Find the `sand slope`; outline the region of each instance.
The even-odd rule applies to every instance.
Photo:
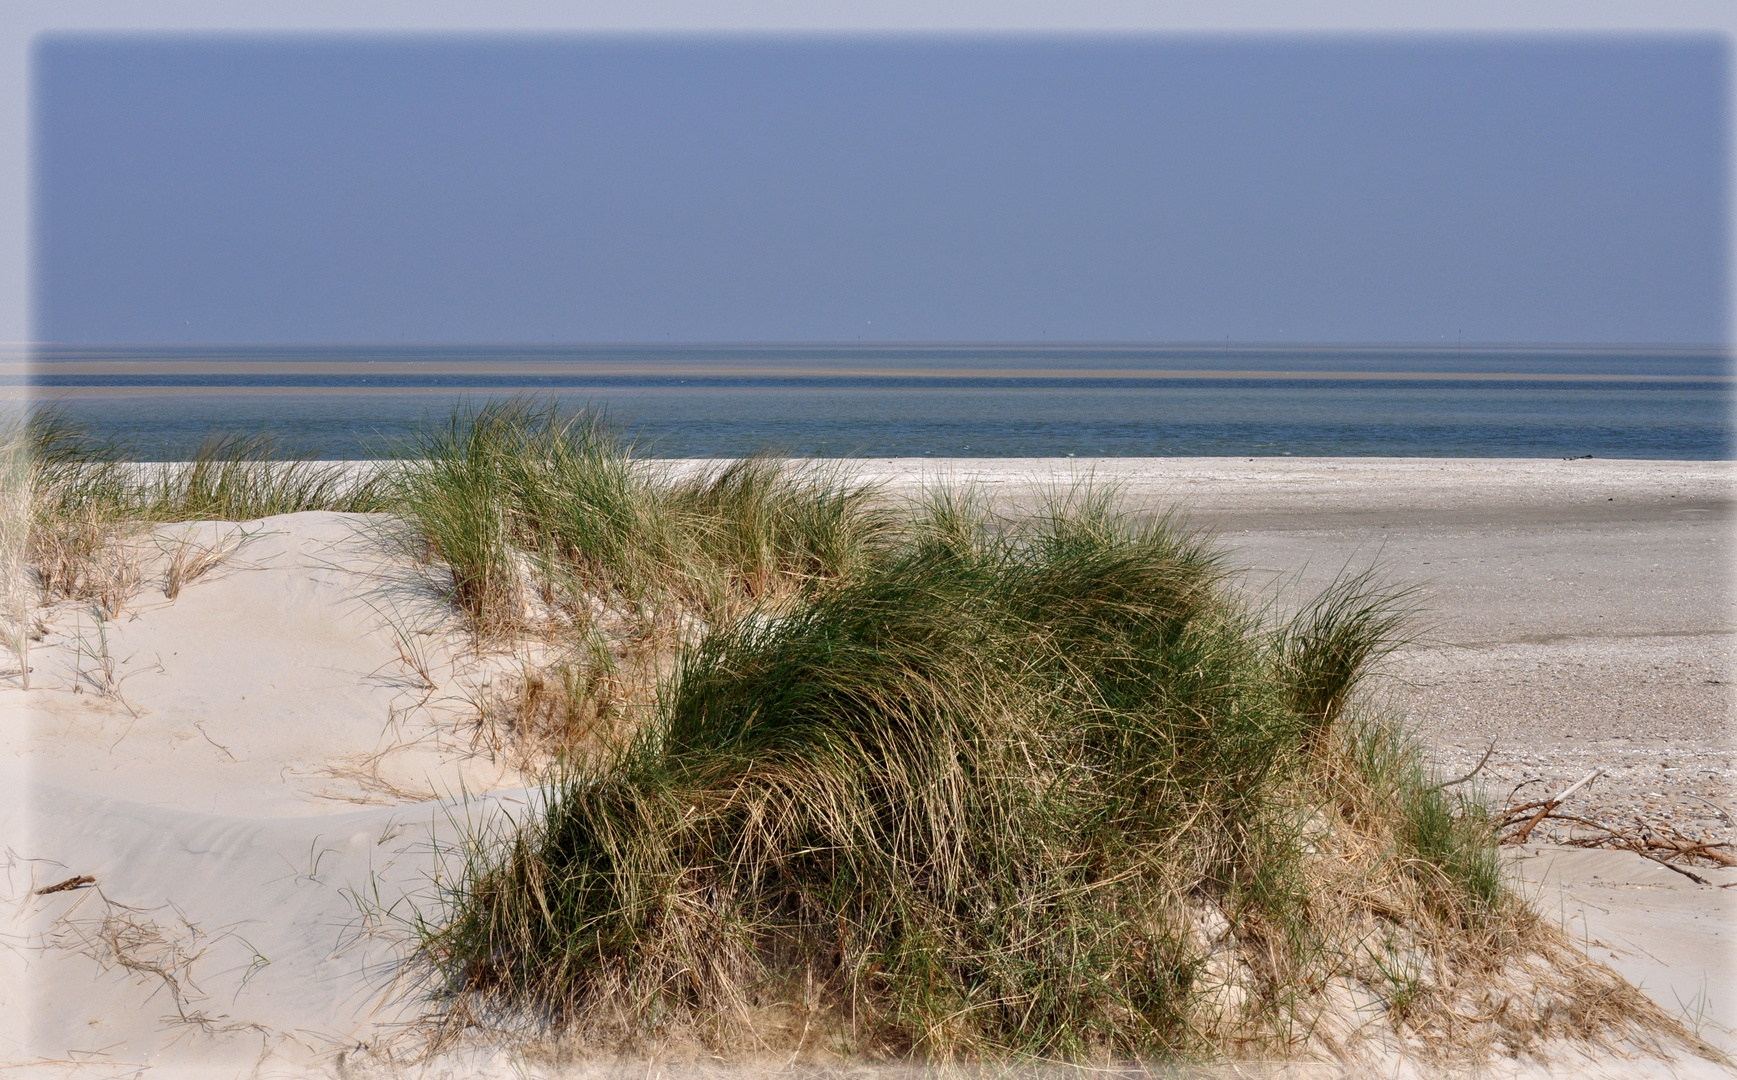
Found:
[[[517,775],[471,750],[453,727],[474,687],[452,678],[460,628],[410,560],[396,553],[369,519],[311,512],[247,524],[252,540],[169,602],[151,573],[119,616],[101,626],[87,606],[50,611],[49,631],[32,655],[32,690],[5,690],[7,789],[17,795],[5,808],[8,977],[0,1008],[0,1056],[9,1061],[52,1059],[166,1066],[177,1076],[197,1062],[226,1075],[262,1060],[290,1065],[327,1059],[334,1048],[378,1038],[415,1016],[417,999],[392,994],[403,929],[363,915],[375,905],[407,918],[406,895],[431,903],[435,838],[450,844],[466,814],[486,815],[489,803],[429,799],[517,786]],[[429,686],[399,649],[405,634],[414,638],[437,682]],[[95,876],[95,887],[35,897],[31,890],[77,875]],[[236,527],[206,524],[190,529],[204,544],[218,543]],[[188,529],[159,529],[154,542],[171,551]],[[115,674],[101,670],[105,647]]]

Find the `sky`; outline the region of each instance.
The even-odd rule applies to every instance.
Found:
[[[36,340],[84,343],[475,342],[981,340],[1710,343],[1728,339],[1729,51],[1714,37],[1388,38],[633,36],[305,37],[47,35],[34,51],[34,331]]]

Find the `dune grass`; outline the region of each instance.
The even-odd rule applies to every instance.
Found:
[[[888,522],[872,506],[872,490],[846,482],[833,470],[760,456],[680,476],[640,458],[595,412],[562,413],[552,403],[515,399],[459,408],[444,426],[429,431],[408,446],[395,476],[395,497],[424,551],[451,567],[453,595],[480,632],[497,635],[525,628],[531,608],[582,632],[606,614],[631,618],[648,634],[685,614],[713,622],[741,609],[847,576],[883,542]]]
[[[13,656],[22,688],[29,689],[31,668],[29,658],[30,646],[35,628],[35,602],[31,555],[32,509],[31,504],[30,463],[22,440],[0,437],[0,644]]]
[[[1413,878],[1425,889],[1432,912],[1456,924],[1469,927],[1502,903],[1503,893],[1497,849],[1489,840],[1493,824],[1482,802],[1467,792],[1441,787],[1429,771],[1422,747],[1395,724],[1378,724],[1362,718],[1342,731],[1343,752],[1370,805],[1392,824],[1396,851],[1410,865]]]
[[[136,558],[116,545],[152,525],[202,520],[243,521],[308,510],[375,512],[388,508],[385,476],[341,463],[282,458],[269,438],[261,436],[217,435],[206,441],[188,462],[140,462],[136,450],[118,442],[97,439],[61,411],[51,407],[35,411],[0,435],[8,460],[19,462],[20,488],[27,493],[29,525],[24,561],[35,569],[39,594],[46,600],[94,600],[112,610],[116,595],[137,579]]]
[[[1180,866],[1232,886],[1248,874],[1249,831],[1296,726],[1267,686],[1252,678],[1250,646],[1212,592],[1213,562],[1164,531],[1118,539],[1057,530],[965,550],[933,548],[892,559],[775,621],[744,621],[709,637],[688,655],[660,715],[616,761],[564,777],[543,821],[496,872],[477,882],[477,904],[442,939],[471,981],[555,1012],[581,1014],[624,999],[661,998],[652,1013],[688,1008],[730,1016],[816,982],[838,994],[860,1041],[901,1051],[962,1054],[1002,1046],[1045,1056],[1076,1056],[1101,1039],[1123,1051],[1174,1049],[1190,968],[1181,925],[1158,919]]]
[[[1370,909],[1341,910],[1343,895],[1383,896],[1410,949],[1485,960],[1536,930],[1497,873],[1494,843],[1474,800],[1432,786],[1418,750],[1391,727],[1348,712],[1349,694],[1400,628],[1401,599],[1365,577],[1342,580],[1285,627],[1267,627],[1225,587],[1215,551],[1167,523],[1125,514],[1110,493],[1079,491],[1026,522],[997,522],[970,493],[936,493],[881,555],[772,615],[734,620],[687,649],[647,723],[611,753],[571,758],[547,783],[540,809],[507,834],[477,838],[443,915],[422,925],[422,946],[461,1017],[528,1020],[609,1047],[691,1038],[720,1053],[777,1047],[896,1058],[1115,1061],[1210,1056],[1234,1045],[1273,1049],[1310,1027],[1308,995],[1359,970],[1412,1014],[1449,1009],[1464,986],[1441,980],[1448,967],[1379,967],[1343,932]]]
[[[138,449],[117,441],[97,439],[60,409],[49,407],[33,411],[23,423],[5,435],[7,443],[24,447],[39,514],[54,516],[93,516],[114,521],[167,522],[202,520],[242,521],[307,510],[370,512],[385,509],[387,488],[379,471],[363,471],[342,463],[283,457],[270,436],[217,433],[202,443],[189,460],[178,462],[143,462]]]
[[[1290,709],[1311,721],[1306,741],[1312,748],[1325,742],[1333,725],[1376,664],[1404,642],[1404,630],[1417,614],[1411,606],[1412,591],[1383,588],[1373,568],[1357,573],[1344,573],[1285,624],[1277,640],[1278,672]]]

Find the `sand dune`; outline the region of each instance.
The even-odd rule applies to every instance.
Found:
[[[0,1061],[29,1067],[19,1075],[286,1075],[361,1066],[410,1033],[425,1004],[402,979],[407,917],[433,908],[462,824],[527,810],[525,780],[470,739],[471,701],[508,661],[478,659],[432,583],[377,518],[311,512],[238,525],[171,526],[156,530],[133,598],[110,620],[69,604],[46,612],[27,693],[10,677],[3,687],[6,875]],[[1395,663],[1407,678],[1393,688],[1450,766],[1480,751],[1489,732],[1508,744],[1492,774],[1503,782],[1528,769],[1552,784],[1588,760],[1628,756],[1634,788],[1671,788],[1680,814],[1692,790],[1729,807],[1731,467],[1726,463],[1188,460],[863,462],[854,466],[900,493],[945,479],[985,482],[1014,504],[1087,474],[1122,482],[1134,496],[1177,505],[1219,534],[1258,590],[1291,581],[1299,593],[1351,561],[1375,560],[1421,588],[1436,629]],[[1673,1011],[1704,1011],[1716,1042],[1737,1019],[1729,891],[1696,885],[1629,855],[1545,848],[1525,866],[1545,906],[1584,926],[1601,953]],[[237,545],[231,555],[168,599],[162,586],[176,552]],[[449,1060],[459,1075],[508,1074],[512,1062],[486,1054]],[[34,890],[85,874],[96,883],[44,896]],[[1680,763],[1699,755],[1713,767],[1684,781]]]

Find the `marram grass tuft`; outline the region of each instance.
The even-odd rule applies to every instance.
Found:
[[[1321,762],[1301,749],[1323,720],[1296,707],[1295,681],[1308,660],[1231,599],[1213,551],[1163,522],[1143,525],[1088,491],[1025,524],[994,522],[967,497],[938,495],[911,521],[904,544],[804,602],[721,628],[687,651],[652,720],[612,756],[572,765],[548,784],[540,812],[509,836],[477,846],[445,920],[425,926],[424,952],[471,1015],[530,1018],[611,1046],[685,1035],[722,1049],[750,1047],[770,1019],[791,1011],[835,1053],[918,1058],[1111,1061],[1212,1055],[1237,1031],[1278,1029],[1286,993],[1320,949],[1308,913],[1303,826]],[[1261,962],[1241,964],[1257,990],[1225,1009],[1201,912],[1227,917]],[[1454,859],[1423,814],[1412,831],[1420,850]],[[1500,894],[1455,903],[1472,917],[1498,909]]]
[[[604,614],[624,613],[646,637],[678,614],[716,623],[745,610],[848,575],[883,545],[888,521],[871,506],[872,489],[846,482],[825,466],[754,457],[709,470],[676,475],[657,463],[633,457],[632,449],[596,412],[563,412],[553,403],[520,398],[459,407],[448,421],[405,446],[396,475],[397,499],[420,545],[451,568],[455,599],[484,634],[511,634],[527,628],[531,607],[581,633]]]

